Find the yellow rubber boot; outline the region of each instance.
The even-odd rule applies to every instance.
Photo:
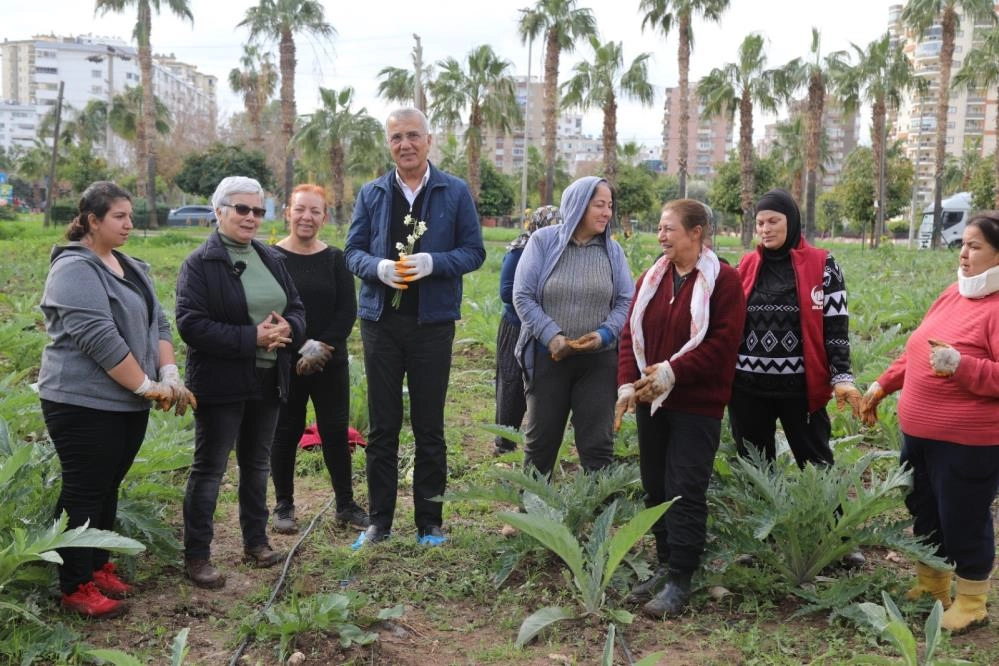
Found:
[[[941,602],[945,610],[949,608],[952,602],[951,593],[951,586],[953,578],[953,572],[936,570],[919,561],[916,565],[917,580],[915,584],[905,595],[906,599],[916,601],[927,593]]]
[[[961,633],[988,623],[988,612],[986,604],[990,584],[990,580],[968,580],[957,576],[956,583],[956,594],[953,605],[943,614],[942,627],[954,633]]]

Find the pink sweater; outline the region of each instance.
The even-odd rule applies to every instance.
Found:
[[[944,291],[930,308],[919,326],[908,339],[904,352],[877,380],[887,394],[902,390],[898,405],[898,416],[902,431],[911,436],[975,446],[999,445],[999,291],[977,301],[963,297],[958,292],[957,285],[953,284]],[[956,373],[950,377],[938,377],[933,374],[929,359],[931,338],[951,344],[962,354]]]

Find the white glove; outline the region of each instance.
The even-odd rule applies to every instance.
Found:
[[[432,273],[433,267],[433,261],[432,256],[428,253],[421,252],[409,255],[404,255],[396,264],[396,269],[403,277],[406,283],[418,280],[428,276]]]
[[[388,259],[381,259],[378,264],[377,271],[379,279],[386,285],[396,289],[406,289],[407,287],[403,281],[403,277],[397,271],[395,261]]]
[[[958,351],[947,343],[938,340],[930,339],[929,343],[931,347],[930,358],[930,363],[935,375],[939,377],[948,377],[953,375],[956,371],[960,362],[961,356]]]
[[[318,341],[309,338],[302,346],[299,351],[300,357],[296,365],[296,372],[300,375],[310,375],[322,370],[327,362],[331,359],[334,348],[326,343]]]
[[[172,387],[178,387],[182,385],[177,365],[173,364],[167,364],[159,368],[159,381]]]
[[[644,370],[645,376],[635,382],[634,386],[636,393],[636,398],[641,401],[651,403],[661,395],[669,392],[675,384],[675,376],[668,361],[648,366]]]
[[[618,397],[615,408],[614,428],[615,432],[619,431],[623,416],[626,412],[634,414],[636,403],[634,383],[627,383],[618,387],[617,393]]]

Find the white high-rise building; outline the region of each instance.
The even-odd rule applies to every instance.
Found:
[[[37,126],[39,121],[36,107],[31,105],[0,101],[0,147],[8,152],[15,148],[29,148],[34,144],[34,140],[37,133]]]

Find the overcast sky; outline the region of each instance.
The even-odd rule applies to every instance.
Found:
[[[528,74],[528,47],[517,37],[518,10],[533,5],[533,0],[426,0],[406,3],[395,0],[375,0],[368,2],[325,2],[327,20],[338,32],[332,43],[317,43],[314,39],[298,38],[297,99],[300,114],[313,109],[318,101],[318,87],[355,87],[358,102],[380,119],[391,109],[376,96],[378,70],[385,66],[410,67],[414,32],[421,37],[425,61],[434,62],[450,55],[461,60],[473,48],[486,42],[512,63],[515,75]],[[769,67],[808,53],[813,25],[822,32],[822,53],[848,48],[851,41],[863,47],[886,32],[888,9],[894,3],[884,0],[733,0],[720,25],[695,21],[695,45],[691,60],[691,81],[695,81],[715,67],[735,61],[737,48],[747,33],[758,32],[766,37]],[[219,107],[223,118],[242,109],[241,102],[228,89],[227,76],[240,57],[248,32],[235,27],[253,3],[247,0],[189,0],[194,18],[193,25],[166,14],[153,17],[152,41],[155,53],[171,53],[219,79]],[[657,93],[653,108],[622,101],[619,113],[619,143],[633,140],[651,147],[660,143],[664,87],[677,85],[676,31],[666,39],[641,27],[639,0],[579,0],[578,5],[590,7],[596,16],[601,41],[623,41],[626,63],[642,52],[651,52],[650,77]],[[5,4],[0,38],[22,40],[37,34],[65,35],[87,33],[130,40],[135,15],[95,17],[89,0],[38,0]],[[569,76],[573,62],[593,56],[589,44],[583,44],[573,53],[561,55],[560,82]],[[601,133],[601,114],[591,111],[584,118],[584,132],[594,135]],[[542,47],[535,42],[531,63],[532,77],[542,74]],[[764,125],[759,117],[754,121],[758,130]]]

